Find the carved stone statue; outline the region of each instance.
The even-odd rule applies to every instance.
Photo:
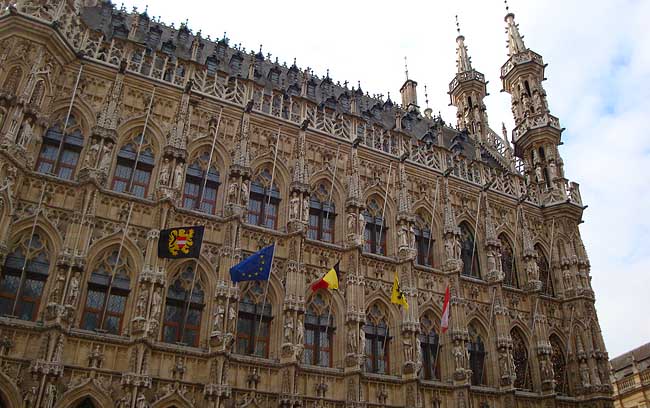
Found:
[[[178,190],[181,186],[183,177],[183,165],[182,163],[178,163],[175,168],[174,173],[173,188]]]
[[[304,315],[299,315],[298,319],[297,330],[296,340],[296,344],[303,345],[304,343]]]
[[[409,247],[412,249],[416,249],[416,236],[415,229],[413,225],[412,224],[409,228]]]
[[[170,176],[171,170],[171,164],[169,160],[169,158],[164,158],[164,160],[161,168],[159,180],[159,185],[165,187],[169,185]]]
[[[84,161],[83,167],[90,168],[95,168],[97,163],[97,159],[100,153],[101,148],[99,139],[92,144],[85,156]]]
[[[459,260],[461,257],[461,243],[460,238],[456,236],[454,240],[453,238],[453,258]]]
[[[241,187],[240,199],[241,205],[246,206],[248,205],[249,199],[249,192],[248,185],[244,182],[242,182]]]
[[[366,221],[364,215],[361,213],[359,213],[358,218],[358,225],[359,229],[358,234],[363,237],[365,232]]]
[[[357,351],[356,343],[357,341],[357,337],[356,333],[351,329],[353,328],[348,328],[347,333],[347,340],[346,349],[348,354],[355,354]]]
[[[302,221],[306,223],[310,222],[309,221],[309,213],[310,207],[309,202],[309,198],[305,196],[303,199],[302,206]]]
[[[413,345],[411,340],[408,336],[403,340],[403,344],[404,358],[405,362],[413,362]]]
[[[486,251],[487,262],[488,268],[488,272],[496,271],[497,269],[496,259],[495,255],[495,251],[491,249],[490,249]]]
[[[221,331],[223,324],[225,316],[225,310],[224,306],[220,303],[217,305],[217,309],[216,312],[214,316],[213,329],[215,331]]]
[[[238,187],[236,182],[234,182],[229,185],[228,194],[228,202],[231,203],[236,203],[237,201],[237,195]]]
[[[80,285],[80,274],[81,273],[77,272],[71,278],[68,304],[69,304],[74,306],[78,297],[79,293]]]
[[[510,375],[509,369],[510,367],[509,361],[508,354],[506,350],[502,350],[504,351],[499,352],[499,365],[501,372],[501,377],[509,377]]]
[[[571,273],[569,269],[565,269],[563,273],[564,287],[565,290],[569,290],[573,289],[573,286]]]
[[[141,391],[136,398],[136,403],[135,407],[138,408],[149,408],[149,405],[143,393]]]
[[[154,291],[152,299],[151,314],[151,318],[157,320],[161,310],[162,298],[159,290],[154,290]]]
[[[236,320],[237,318],[237,313],[235,310],[234,306],[232,304],[229,306],[228,313],[228,331],[230,332],[234,332]]]
[[[112,161],[112,153],[113,145],[110,143],[108,143],[103,146],[102,150],[101,157],[98,168],[103,171],[108,172],[110,169]]]
[[[293,332],[293,320],[289,314],[285,320],[284,331],[284,342],[286,343],[290,343],[292,342]]]
[[[445,238],[444,241],[445,252],[446,256],[446,260],[449,260],[454,259],[454,238]]]
[[[535,168],[536,181],[539,183],[543,183],[544,181],[542,170],[540,166],[538,164]]]
[[[298,219],[299,209],[300,203],[300,199],[297,194],[298,193],[293,193],[291,200],[290,198],[289,213],[289,218],[290,220],[294,220]]]
[[[148,296],[145,288],[141,288],[141,289],[136,306],[136,316],[139,317],[145,317],[146,315],[146,308],[147,306]]]
[[[358,336],[359,336],[359,354],[361,355],[365,355],[365,350],[366,340],[365,333],[363,329],[364,328],[360,328]]]
[[[454,359],[454,366],[456,371],[460,371],[465,369],[465,352],[460,341],[461,340],[455,340],[452,352]]]
[[[589,387],[590,385],[590,381],[589,368],[586,362],[584,360],[580,363],[579,367],[582,385],[584,387]]]
[[[26,149],[27,149],[32,141],[33,135],[33,128],[31,123],[31,119],[28,119],[23,122],[21,131],[17,141],[17,144]]]
[[[347,228],[348,234],[355,234],[356,232],[355,228],[356,226],[356,217],[354,213],[348,213],[347,216]]]
[[[540,362],[540,369],[542,381],[549,381],[553,380],[554,376],[553,368],[551,363],[549,362],[547,358],[543,358]]]
[[[542,113],[544,109],[544,105],[539,91],[535,90],[533,93],[533,105],[536,113]]]
[[[416,337],[415,356],[415,361],[418,365],[422,364],[422,358],[421,341],[419,337],[417,335]]]
[[[531,259],[527,263],[526,267],[526,271],[528,278],[529,281],[535,281],[539,280],[539,274],[538,267],[535,261]]]
[[[407,247],[407,240],[408,228],[406,225],[402,224],[399,228],[397,233],[398,237],[399,248],[403,248]]]
[[[49,383],[46,387],[43,405],[44,408],[53,408],[55,403],[56,397],[57,392],[56,387],[53,383]]]

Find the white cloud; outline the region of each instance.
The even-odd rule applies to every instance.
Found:
[[[567,129],[563,136],[565,144],[561,149],[568,177],[580,183],[584,200],[589,205],[581,231],[591,258],[593,282],[601,325],[610,354],[615,356],[650,340],[650,324],[646,314],[650,307],[650,256],[646,243],[649,237],[650,184],[646,170],[650,164],[650,133],[646,128],[650,113],[650,31],[646,28],[650,2],[634,0],[580,2],[576,1],[546,0],[542,2],[511,1],[511,10],[515,12],[527,46],[544,56],[549,65],[546,72],[550,108]],[[261,42],[265,51],[290,64],[295,56],[300,67],[311,66],[320,76],[329,68],[333,80],[361,81],[362,89],[371,93],[390,93],[394,101],[399,99],[398,91],[404,80],[403,56],[408,55],[410,77],[419,82],[419,102],[424,106],[424,84],[428,85],[430,106],[436,111],[440,110],[447,121],[454,121],[454,112],[448,105],[447,87],[455,72],[455,14],[460,15],[461,27],[475,68],[486,74],[491,94],[486,100],[492,127],[498,130],[502,120],[512,129],[509,96],[500,92],[499,68],[506,60],[503,9],[498,2],[474,1],[460,2],[423,2],[331,1],[318,3],[293,0],[282,2],[257,1],[208,3],[198,0],[185,0],[180,11],[178,1],[157,1],[149,9],[149,15],[162,15],[162,21],[179,23],[189,17],[191,28],[219,38],[226,30],[232,42],[257,50]],[[138,5],[141,11],[148,0],[129,0],[127,6]]]

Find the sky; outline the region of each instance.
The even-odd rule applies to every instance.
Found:
[[[566,129],[560,151],[564,160],[566,177],[580,184],[583,201],[587,206],[581,231],[591,262],[592,285],[595,291],[597,312],[610,357],[614,357],[650,341],[650,253],[648,246],[650,235],[650,179],[647,174],[650,163],[650,134],[646,122],[650,117],[650,45],[650,0],[510,0],[510,10],[515,13],[527,47],[542,55],[547,65],[545,86],[551,111]],[[393,101],[399,101],[399,90],[405,79],[405,55],[408,59],[408,77],[418,82],[418,103],[425,108],[425,84],[430,107],[448,122],[455,123],[455,110],[449,106],[448,85],[456,71],[455,60],[456,14],[475,69],[487,75],[489,96],[485,99],[491,127],[500,134],[502,121],[510,131],[513,126],[509,95],[501,92],[500,69],[507,59],[504,16],[505,6],[501,0],[432,1],[411,0],[407,2],[330,0],[326,2],[249,0],[244,2],[192,0],[176,1],[157,0],[149,5],[148,13],[176,26],[188,19],[191,31],[201,30],[203,37],[221,38],[225,31],[232,44],[269,53],[290,65],[295,57],[300,68],[310,67],[321,77],[328,69],[334,81],[361,82],[362,89],[372,94],[391,94]],[[142,11],[148,1],[129,0],[124,3],[129,10],[135,5]]]

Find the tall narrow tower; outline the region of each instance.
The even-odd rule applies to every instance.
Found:
[[[456,21],[458,35],[456,39],[457,47],[457,73],[449,86],[449,93],[451,100],[451,104],[457,108],[457,125],[460,130],[466,130],[483,142],[486,138],[488,128],[486,110],[484,99],[487,94],[485,76],[481,73],[472,68],[471,59],[468,54],[467,47],[464,42],[466,38],[461,34],[457,16]]]
[[[546,203],[566,200],[566,180],[563,173],[563,164],[558,151],[563,130],[560,126],[558,118],[550,114],[545,91],[541,83],[546,79],[544,75],[545,67],[542,56],[529,49],[525,46],[513,13],[506,8],[507,13],[505,17],[509,60],[501,67],[501,77],[504,91],[510,93],[515,126],[513,133],[513,141],[515,148],[515,155],[523,160],[529,186],[538,191],[542,201]]]

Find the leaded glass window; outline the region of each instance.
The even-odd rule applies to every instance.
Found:
[[[550,269],[549,264],[544,252],[538,243],[534,248],[537,254],[537,263],[539,274],[539,278],[542,284],[542,293],[543,293],[549,296],[555,296],[552,277],[550,274]]]
[[[268,358],[269,354],[270,333],[272,316],[272,309],[271,302],[264,295],[264,290],[260,282],[251,282],[248,287],[239,303],[239,308],[237,320],[236,349],[237,354],[252,355],[259,357]]]
[[[18,319],[32,321],[36,320],[43,294],[43,290],[49,274],[49,252],[47,247],[40,235],[36,233],[31,238],[25,237],[16,245],[14,249],[6,258],[0,278],[0,314],[17,317]]]
[[[566,395],[568,392],[567,382],[566,361],[563,350],[562,343],[554,334],[550,339],[551,349],[552,347],[551,360],[554,373],[555,389],[557,393]]]
[[[330,303],[325,301],[322,293],[317,293],[312,299],[307,309],[304,322],[304,349],[302,363],[310,365],[315,365],[325,367],[331,367],[333,362],[334,316],[332,312]]]
[[[277,228],[277,224],[280,199],[280,193],[275,181],[271,187],[271,182],[272,174],[265,168],[251,184],[250,191],[248,211],[248,223],[254,225],[262,226],[268,228],[273,229]]]
[[[516,378],[514,384],[515,388],[529,390],[532,385],[527,345],[521,332],[517,329],[513,329],[511,332],[511,336],[513,344],[513,356],[515,367]]]
[[[139,134],[122,147],[118,153],[117,160],[112,181],[112,188],[114,191],[127,193],[142,198],[147,196],[155,159],[152,147],[146,138]]]
[[[67,126],[65,126],[65,118],[61,118],[45,132],[42,143],[40,152],[36,164],[36,171],[47,174],[51,174],[63,179],[71,179],[73,177],[84,141],[81,127],[78,123],[74,115],[70,115]],[[65,135],[63,130],[65,128]]]
[[[475,245],[475,237],[472,229],[466,222],[460,223],[461,241],[461,258],[463,262],[463,267],[462,274],[468,276],[480,278],[479,257]]]
[[[198,347],[199,343],[203,308],[205,304],[203,285],[199,276],[195,276],[195,270],[193,266],[184,266],[182,271],[168,288],[163,321],[163,341],[169,343],[179,343],[195,347]]]
[[[388,231],[387,227],[385,225],[382,212],[383,212],[383,208],[378,204],[376,200],[372,199],[369,203],[367,209],[364,213],[366,223],[364,233],[364,251],[375,254],[386,255],[386,238]]]
[[[509,239],[504,234],[500,234],[499,238],[501,245],[500,252],[501,250],[501,257],[502,269],[504,273],[504,284],[513,287],[519,287],[517,271],[513,248],[511,244]]]
[[[421,350],[420,351],[422,358],[422,367],[421,376],[427,380],[440,380],[439,337],[434,323],[437,319],[430,313],[427,313],[420,318],[421,333],[419,336]]]
[[[310,199],[309,221],[308,238],[315,240],[319,240],[327,242],[334,242],[334,229],[336,213],[334,203],[327,201],[329,193],[324,185],[320,184],[318,188],[312,195]]]
[[[81,322],[81,329],[103,331],[114,334],[121,334],[124,321],[124,316],[126,304],[130,291],[130,276],[132,269],[128,258],[123,252],[118,255],[118,250],[114,249],[105,253],[91,273],[88,283],[88,289]]]
[[[220,176],[214,162],[214,156],[209,171],[206,171],[210,160],[209,153],[206,151],[197,157],[187,168],[182,202],[184,208],[204,212],[210,214],[215,214],[217,206],[216,205],[217,193],[220,183]]]
[[[366,323],[363,328],[365,336],[365,370],[370,373],[389,374],[389,357],[390,341],[389,328],[387,322],[385,310],[375,303],[367,312]]]
[[[482,337],[474,323],[472,323],[468,326],[469,340],[467,344],[467,348],[469,355],[469,366],[472,371],[471,384],[477,386],[486,384],[485,361],[487,353],[485,350],[485,345]]]

